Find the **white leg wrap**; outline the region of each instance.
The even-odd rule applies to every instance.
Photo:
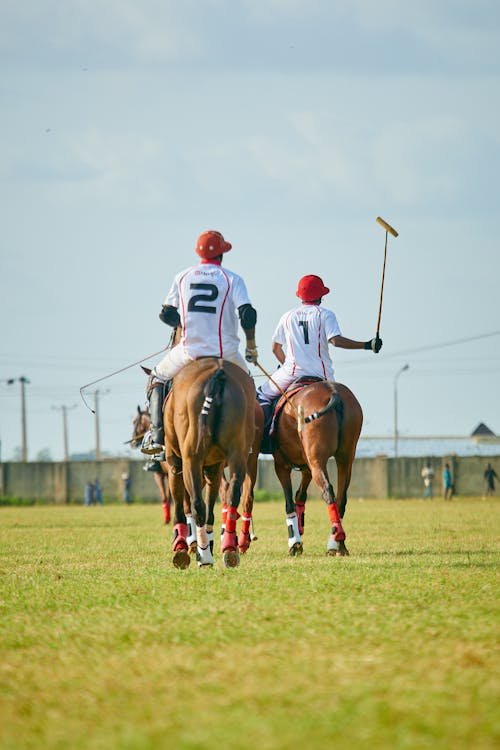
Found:
[[[197,535],[197,561],[199,566],[208,565],[214,565],[214,560],[210,544],[210,534],[207,533],[206,525],[202,527],[197,527],[196,531]]]
[[[188,545],[190,545],[197,541],[197,531],[195,523],[193,517],[190,515],[186,514],[186,520],[189,530],[187,540]]]
[[[339,542],[335,540],[332,534],[331,534],[328,539],[327,544],[327,551],[338,551],[340,548]]]
[[[287,517],[286,521],[288,529],[288,545],[290,549],[297,543],[301,543],[301,536],[299,530],[298,521],[296,513],[292,515]]]
[[[213,552],[214,537],[214,533],[213,528],[211,531],[207,531],[207,536],[211,552]]]

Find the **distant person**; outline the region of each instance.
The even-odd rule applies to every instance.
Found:
[[[444,499],[449,501],[453,495],[453,484],[451,470],[449,464],[445,463],[442,476],[443,483]]]
[[[488,496],[493,496],[495,493],[495,479],[498,480],[498,476],[493,468],[490,463],[488,463],[483,475],[484,479],[484,488],[483,499]]]
[[[434,470],[431,464],[427,462],[422,469],[421,473],[424,483],[424,487],[423,500],[426,500],[428,497],[431,501],[433,498],[433,492]]]
[[[84,505],[89,506],[94,504],[94,486],[91,481],[87,481],[85,485],[84,492]]]
[[[123,498],[124,502],[128,504],[131,503],[131,478],[129,474],[123,472],[122,476],[123,484]]]
[[[94,490],[94,500],[96,504],[103,505],[102,490],[99,480],[96,477],[93,488]]]

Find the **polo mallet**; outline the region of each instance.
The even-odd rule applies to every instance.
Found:
[[[295,412],[297,416],[297,429],[299,433],[303,431],[304,425],[304,412],[302,404],[297,409],[286,394],[282,389],[275,381],[272,377],[261,365],[257,360],[254,364],[260,369],[263,373],[275,386],[279,391],[284,398],[289,404]]]
[[[379,307],[377,324],[376,333],[376,338],[379,338],[381,315],[382,310],[383,292],[385,273],[387,249],[388,233],[391,233],[394,237],[398,237],[398,232],[384,220],[380,217],[377,217],[376,221],[385,229],[385,239],[384,256],[382,276]]]

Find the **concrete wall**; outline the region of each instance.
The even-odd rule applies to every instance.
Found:
[[[158,503],[160,496],[152,474],[143,471],[143,462],[117,459],[111,459],[98,462],[82,462],[54,463],[50,462],[8,463],[0,464],[0,496],[38,500],[61,503],[82,503],[84,498],[84,488],[86,481],[98,478],[103,490],[104,501],[123,501],[123,474],[131,474],[131,499]],[[424,462],[423,458],[391,458],[380,456],[375,458],[361,458],[355,460],[349,493],[349,497],[382,498],[399,498],[422,497],[423,483],[420,473]],[[490,457],[450,457],[429,458],[435,470],[434,492],[437,497],[442,494],[442,470],[446,461],[450,464],[457,494],[475,496],[483,493],[483,473],[487,463],[491,463],[500,477],[500,456]],[[281,488],[275,474],[273,460],[260,459],[257,489],[280,493]],[[332,458],[329,463],[329,473],[335,489],[337,484],[335,463]],[[300,472],[292,471],[292,483],[295,490],[300,480]],[[310,497],[319,497],[319,491],[312,483],[309,491]]]

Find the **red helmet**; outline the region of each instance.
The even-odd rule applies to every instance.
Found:
[[[306,275],[299,280],[296,295],[298,297],[304,302],[312,302],[329,293],[330,290],[324,285],[322,280],[319,276],[313,275]]]
[[[212,259],[230,250],[232,246],[231,244],[225,241],[223,236],[220,232],[213,230],[208,230],[199,236],[196,247],[196,253],[202,258],[207,260]]]

